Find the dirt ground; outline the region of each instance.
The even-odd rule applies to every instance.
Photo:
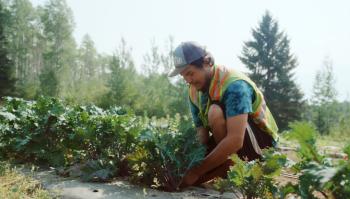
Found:
[[[116,180],[110,183],[91,183],[81,182],[79,179],[65,178],[56,175],[54,171],[43,171],[35,172],[23,171],[26,175],[30,175],[42,182],[43,187],[51,193],[54,198],[75,199],[102,199],[100,198],[109,199],[124,199],[137,198],[172,199],[202,199],[206,198],[213,199],[229,199],[242,198],[241,194],[237,193],[229,192],[222,194],[214,190],[197,187],[191,187],[186,189],[181,192],[165,192],[140,186],[134,185],[122,179]]]
[[[41,171],[33,172],[22,170],[23,173],[39,180],[45,189],[49,190],[54,198],[75,199],[83,199],[87,198],[92,199],[98,199],[103,198],[110,199],[121,198],[119,199],[139,198],[172,199],[200,199],[204,198],[215,199],[231,199],[242,198],[242,195],[238,192],[226,192],[222,194],[210,188],[194,187],[190,187],[180,192],[166,192],[139,186],[131,184],[127,181],[122,179],[117,179],[110,183],[92,183],[82,182],[78,179],[74,178],[64,178],[56,175],[54,170],[50,171]],[[276,180],[282,185],[288,182],[297,183],[297,176],[289,171],[287,170],[283,170],[281,175]],[[278,150],[287,155],[288,159],[292,161],[298,161],[294,147],[282,147]],[[331,155],[335,151],[327,149]]]

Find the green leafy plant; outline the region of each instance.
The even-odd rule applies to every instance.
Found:
[[[17,161],[45,164],[56,167],[69,167],[77,164],[86,166],[81,168],[89,173],[95,168],[98,171],[104,168],[111,170],[116,175],[115,171],[119,171],[118,175],[125,175],[128,171],[128,166],[125,157],[130,153],[134,151],[137,145],[137,141],[141,126],[137,117],[117,107],[106,110],[101,109],[93,105],[87,106],[68,106],[63,102],[54,98],[49,98],[41,97],[36,101],[26,101],[22,99],[8,97],[0,110],[0,124],[2,128],[0,130],[0,151],[2,157],[8,159],[13,159]],[[96,175],[90,179],[96,181],[100,176],[102,181],[107,180],[105,175]],[[87,181],[91,175],[84,175],[84,171],[82,177]],[[92,162],[104,163],[97,166],[92,166]],[[115,175],[108,175],[109,178]]]
[[[130,157],[130,161],[133,162],[134,174],[134,180],[140,181],[147,184],[169,191],[174,191],[178,190],[182,178],[188,170],[199,163],[205,157],[205,147],[200,144],[196,136],[196,132],[191,122],[185,119],[176,118],[176,119],[170,120],[168,124],[164,124],[156,125],[151,123],[146,130],[141,133],[140,140],[140,148]]]
[[[287,134],[286,138],[297,140],[299,144],[298,154],[301,159],[301,161],[294,165],[294,171],[300,173],[299,179],[299,183],[295,185],[289,184],[284,187],[290,189],[290,192],[298,195],[302,198],[318,198],[318,194],[326,198],[350,198],[350,160],[333,160],[319,153],[315,144],[316,142],[316,132],[313,126],[308,123],[302,122],[296,122],[291,124],[292,130]],[[344,149],[345,154],[349,155],[349,146]]]
[[[249,199],[254,198],[275,198],[279,197],[281,193],[274,178],[274,177],[279,175],[282,168],[286,162],[286,156],[276,152],[272,149],[267,149],[263,151],[263,156],[262,160],[256,160],[248,162],[242,160],[235,154],[230,157],[234,163],[228,172],[228,178],[229,186],[227,186],[227,182],[220,180],[216,186],[216,188],[221,188],[223,184],[226,188],[231,189],[237,188],[244,196],[244,197]]]
[[[93,105],[83,106],[70,106],[60,100],[53,98],[41,97],[36,101],[28,101],[21,99],[8,97],[0,109],[0,136],[1,157],[18,161],[38,163],[55,167],[59,173],[65,176],[72,174],[73,169],[84,181],[108,181],[117,176],[127,176],[132,175],[134,179],[138,179],[148,184],[163,187],[168,190],[176,190],[183,175],[192,167],[199,163],[204,156],[205,149],[196,138],[196,133],[192,126],[191,121],[178,118],[168,118],[160,120],[141,118],[118,107],[113,107],[107,110],[102,109]]]
[[[304,122],[295,122],[290,124],[290,126],[291,130],[284,135],[288,140],[292,140],[296,141],[299,145],[298,149],[297,150],[297,155],[298,155],[300,159],[300,163],[308,162],[312,161],[321,162],[324,160],[324,156],[320,154],[319,154],[318,150],[316,146],[316,137],[317,133],[316,129],[312,124]]]
[[[233,188],[232,184],[227,178],[223,179],[225,178],[215,178],[214,181],[213,188],[218,191],[219,191],[221,195],[222,194],[226,191],[234,191]]]
[[[85,164],[81,170],[82,173],[81,178],[84,181],[104,182],[110,180],[116,175],[118,171],[113,161],[105,162],[101,160],[99,161],[94,160],[90,160]]]

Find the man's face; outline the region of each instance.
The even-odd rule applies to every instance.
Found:
[[[185,82],[195,87],[196,89],[204,92],[208,90],[210,81],[210,69],[208,66],[204,65],[203,68],[199,68],[193,65],[188,65],[188,67],[183,71],[179,74],[184,78]]]

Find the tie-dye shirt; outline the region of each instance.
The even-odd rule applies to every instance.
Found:
[[[222,100],[220,104],[224,107],[225,115],[226,118],[235,116],[246,113],[252,113],[252,105],[255,99],[255,95],[254,94],[253,89],[248,83],[243,80],[238,80],[231,83],[227,88],[223,96]],[[199,110],[190,100],[190,107],[194,123],[196,127],[204,126],[198,116]],[[203,93],[201,99],[202,107],[206,107],[207,102],[208,98],[208,93]]]

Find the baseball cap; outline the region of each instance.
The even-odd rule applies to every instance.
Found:
[[[186,42],[182,42],[179,46],[175,48],[173,55],[174,62],[175,68],[170,74],[169,72],[169,77],[172,77],[177,75],[183,71],[188,65],[197,60],[205,56],[206,52],[204,48],[196,42],[190,41]]]

